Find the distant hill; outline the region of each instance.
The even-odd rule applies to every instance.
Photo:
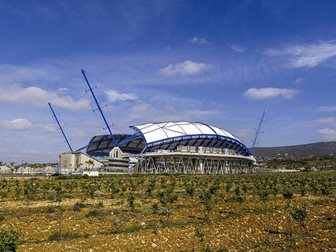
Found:
[[[336,156],[336,140],[331,142],[321,142],[308,144],[288,146],[276,147],[255,147],[254,151],[254,155],[258,158],[273,158],[277,157],[280,158],[303,157],[309,157],[313,156],[315,157],[328,156],[332,156],[330,155]]]

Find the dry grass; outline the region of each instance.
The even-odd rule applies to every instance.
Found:
[[[336,249],[336,172],[327,173],[312,173],[261,175],[238,175],[224,176],[202,175],[110,176],[95,178],[70,178],[66,179],[44,178],[26,180],[2,179],[0,189],[1,200],[0,207],[0,224],[6,227],[11,226],[19,233],[19,251],[96,251],[251,251],[316,251]],[[300,209],[303,205],[307,211],[304,221],[294,218],[293,209]],[[283,196],[283,191],[290,189],[294,196],[288,199]],[[267,190],[267,198],[260,196],[260,190]],[[129,206],[130,194],[134,196],[133,207]],[[194,187],[194,192],[190,195],[190,184]],[[306,193],[301,197],[302,184]],[[277,187],[276,194],[273,187]]]

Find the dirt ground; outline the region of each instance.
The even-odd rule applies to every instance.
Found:
[[[294,195],[290,198],[284,197],[281,192],[268,195],[267,199],[262,199],[254,193],[252,186],[243,193],[237,193],[236,187],[242,187],[240,178],[233,177],[233,186],[228,190],[224,188],[228,180],[225,176],[209,201],[210,207],[207,211],[201,192],[197,187],[192,195],[185,192],[183,183],[193,181],[192,177],[186,178],[177,179],[174,192],[176,199],[163,205],[157,193],[165,188],[157,186],[151,195],[146,194],[147,179],[130,193],[128,187],[112,196],[100,187],[101,191],[95,190],[96,195],[85,198],[74,190],[72,195],[57,201],[43,198],[26,200],[24,196],[14,199],[12,193],[2,194],[0,209],[0,223],[4,228],[12,227],[19,235],[19,251],[336,251],[336,202],[333,178],[331,182],[331,191],[326,195],[309,191],[302,195],[294,191]],[[304,206],[307,214],[306,218],[296,219],[293,214],[293,206]],[[209,189],[213,180],[209,179],[209,185],[200,185]],[[135,199],[132,207],[130,203],[131,193]],[[50,184],[60,182],[56,180],[50,180]],[[7,185],[13,187],[16,182],[12,182]],[[237,195],[242,195],[244,199],[237,198]],[[76,203],[81,203],[80,207],[76,208]],[[158,182],[158,178],[149,178]],[[36,183],[44,184],[38,180]]]

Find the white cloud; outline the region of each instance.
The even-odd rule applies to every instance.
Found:
[[[70,90],[71,89],[64,87],[62,87],[57,90],[57,91],[61,93],[65,92],[69,92]]]
[[[239,52],[237,53],[241,53],[245,52],[245,48],[236,44],[228,44],[229,47],[234,51]]]
[[[51,102],[54,106],[70,110],[78,110],[85,109],[89,108],[89,100],[83,98],[78,100],[74,100],[71,96],[61,96],[54,92],[45,90],[41,88],[34,86],[24,88],[19,85],[14,85],[10,86],[3,87],[2,91],[0,94],[0,100],[16,103],[28,103],[37,106],[42,106],[40,107],[46,106],[48,102]]]
[[[52,124],[34,124],[28,120],[23,118],[16,118],[18,119],[8,120],[0,120],[0,127],[1,129],[12,130],[29,130],[31,129],[36,131],[40,133],[43,132],[55,132],[58,130],[57,129],[56,125]]]
[[[336,111],[336,106],[322,106],[318,108],[314,111],[319,112],[332,112]]]
[[[160,70],[161,73],[168,76],[183,75],[181,76],[188,75],[195,75],[200,73],[211,68],[211,65],[209,64],[204,63],[200,62],[195,62],[188,60],[181,63],[173,64],[174,65],[169,65],[161,69]]]
[[[322,117],[317,120],[316,121],[317,123],[326,124],[331,124],[336,125],[336,117]]]
[[[199,44],[204,45],[202,44],[207,44],[208,42],[206,39],[197,37],[196,36],[189,40],[190,43]]]
[[[40,78],[48,78],[48,75],[46,70],[42,68],[36,68],[32,67],[20,66],[5,64],[0,64],[0,82],[4,83],[8,83],[25,82],[28,80],[30,81],[32,80],[36,80]]]
[[[318,44],[314,44],[297,46],[291,46],[286,48],[280,49],[270,49],[266,51],[267,55],[272,56],[289,56],[289,67],[293,68],[308,67],[314,67],[326,61],[331,58],[336,56],[336,44],[335,40],[330,42],[322,42]]]
[[[298,84],[302,83],[304,79],[302,78],[297,78],[294,82],[294,84]]]
[[[120,93],[114,90],[109,90],[105,92],[107,94],[108,98],[111,102],[119,101],[136,100],[138,98],[137,95],[136,95],[132,93]]]
[[[245,91],[243,95],[249,98],[258,100],[263,99],[281,97],[286,99],[290,99],[294,97],[298,92],[297,90],[293,89],[281,88],[268,87],[264,88],[250,88],[246,91]]]
[[[1,120],[0,123],[0,128],[12,130],[23,130],[28,129],[32,127],[32,124],[29,120],[21,118],[17,118],[19,119],[9,120]]]
[[[331,141],[336,140],[336,129],[324,128],[326,129],[322,129],[318,131],[322,138],[323,139],[327,141]]]

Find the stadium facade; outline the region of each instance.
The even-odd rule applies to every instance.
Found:
[[[220,174],[229,173],[247,170],[255,161],[248,148],[236,137],[224,130],[201,122],[174,122],[170,121],[166,122],[143,124],[129,127],[135,132],[132,134],[113,134],[105,117],[101,107],[95,95],[83,68],[81,71],[94,101],[110,135],[94,136],[87,146],[85,154],[77,151],[73,151],[50,103],[49,106],[70,149],[70,155],[64,153],[60,155],[60,162],[61,166],[72,167],[76,170],[85,164],[93,169],[96,165],[100,172],[114,172],[165,173],[209,173]]]
[[[248,148],[236,137],[224,130],[201,122],[160,122],[131,126],[130,128],[134,130],[134,134],[104,135],[94,136],[87,146],[86,153],[94,159],[99,161],[104,165],[103,169],[107,172],[127,172],[130,170],[141,173],[206,173],[221,174],[245,171],[255,162],[255,158],[251,154]]]

